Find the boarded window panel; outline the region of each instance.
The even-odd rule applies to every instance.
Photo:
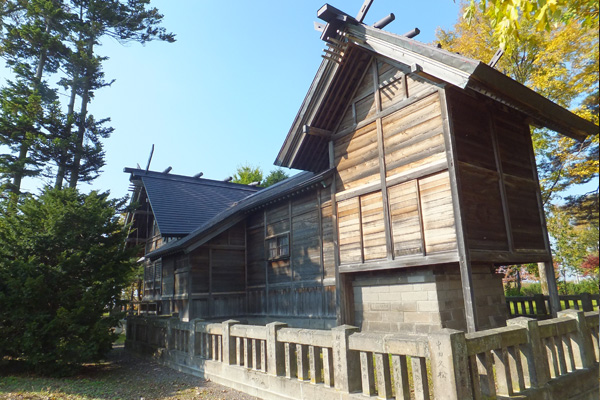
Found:
[[[374,94],[371,94],[355,102],[356,118],[356,122],[359,123],[364,120],[370,118],[374,116],[376,112],[376,107]]]
[[[433,253],[453,250],[457,249],[453,207],[449,179],[449,173],[446,171],[441,173],[425,178],[419,180],[420,199],[423,217],[423,223],[426,251],[428,253]]]
[[[504,178],[512,232],[515,249],[545,249],[544,233],[542,229],[541,224],[537,194],[536,182],[505,175]]]
[[[365,261],[384,258],[387,256],[384,217],[382,195],[380,191],[366,195],[360,197],[361,210],[362,233]]]
[[[407,82],[407,86],[408,96],[411,97],[419,96],[421,94],[425,91],[435,86],[424,80],[415,75],[409,74],[406,78]]]
[[[352,198],[338,203],[337,211],[338,213],[338,226],[340,257],[340,263],[343,264],[362,262],[361,244],[360,215],[359,198]]]
[[[381,180],[380,179],[379,172],[379,161],[377,143],[377,135],[376,124],[372,123],[360,129],[353,133],[342,138],[336,142],[334,147],[335,159],[339,181],[339,191],[345,190]]]
[[[423,252],[420,217],[418,207],[418,200],[417,181],[414,180],[388,188],[388,192],[394,251],[395,256],[400,256],[412,254],[419,254]]]

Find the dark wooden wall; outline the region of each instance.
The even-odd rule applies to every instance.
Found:
[[[447,92],[448,104],[456,146],[457,170],[460,188],[460,199],[464,217],[466,242],[473,261],[491,261],[497,263],[520,263],[546,261],[549,254],[546,244],[546,230],[541,216],[543,212],[540,200],[530,130],[524,116],[516,111],[507,109],[500,104],[473,93],[452,89]]]
[[[295,196],[253,213],[247,217],[248,251],[247,255],[248,275],[248,317],[335,318],[335,273],[331,208],[331,195],[329,187],[310,191],[305,194]],[[267,239],[280,235],[289,235],[289,256],[269,261]]]

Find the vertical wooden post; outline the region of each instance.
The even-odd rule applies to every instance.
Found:
[[[386,255],[388,260],[393,260],[393,243],[391,229],[389,203],[386,180],[386,174],[385,153],[382,120],[380,116],[376,119],[377,136],[378,142],[378,153],[380,180],[382,199],[383,203],[384,225],[386,244]],[[372,66],[374,96],[377,114],[381,113],[381,101],[379,87],[377,61],[373,59]]]
[[[358,332],[359,328],[347,325],[343,325],[332,329],[333,341],[334,387],[338,390],[348,393],[359,391],[361,388],[361,376],[360,369],[359,352],[350,350],[349,345],[349,336],[354,333]]]
[[[582,309],[584,311],[593,311],[593,305],[591,295],[590,293],[582,293],[581,295]]]
[[[444,88],[438,91],[440,97],[442,120],[443,118],[443,131],[445,142],[454,214],[461,280],[464,302],[465,315],[468,333],[474,332],[478,330],[478,324],[474,290],[473,286],[472,277],[471,263],[469,251],[466,241],[466,230],[463,218],[462,206],[459,195],[460,191],[460,181],[459,177],[456,153],[456,145],[452,128],[451,120],[451,115]]]
[[[269,317],[269,250],[265,238],[268,236],[267,231],[267,215],[266,208],[263,212],[263,236],[264,246],[263,255],[265,259],[264,263],[265,267],[265,315]],[[289,242],[288,245],[292,245]]]
[[[334,261],[335,266],[336,300],[336,324],[341,325],[348,322],[347,307],[347,300],[345,290],[345,279],[339,271],[340,260],[339,249],[338,224],[337,217],[336,186],[335,173],[332,177],[331,190],[332,220]],[[334,142],[330,140],[329,145],[329,164],[330,168],[335,167]]]
[[[274,322],[266,325],[266,331],[267,335],[266,338],[267,366],[266,370],[268,374],[276,376],[281,376],[285,375],[285,347],[283,342],[277,341],[277,331],[282,328],[287,326],[287,324],[279,322]]]
[[[536,314],[539,315],[547,315],[548,313],[546,306],[544,294],[534,294],[534,300],[536,307]]]
[[[540,279],[544,281],[547,284],[542,283],[542,290],[546,284],[549,297],[550,311],[552,316],[556,318],[558,310],[560,312],[560,304],[553,263],[550,243],[548,233],[544,209],[544,203],[542,199],[541,192],[539,185],[539,180],[532,141],[530,139],[529,144],[529,151],[531,168],[533,172],[535,182],[537,182],[536,189],[536,196],[538,204],[540,221],[543,234],[545,249],[549,258],[543,262],[543,269],[541,263],[538,263],[538,268],[540,271]],[[545,278],[541,275],[545,275]]]

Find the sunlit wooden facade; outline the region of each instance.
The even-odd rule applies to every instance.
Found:
[[[350,20],[343,23],[336,19],[335,36],[325,38],[328,44],[327,58],[322,64],[277,157],[275,164],[307,171],[274,186],[247,196],[182,238],[148,253],[145,258],[162,264],[160,308],[162,313],[178,312],[182,318],[259,320],[265,322],[279,320],[298,326],[328,327],[345,322],[385,330],[406,329],[416,332],[445,327],[473,330],[502,325],[505,318],[501,281],[493,272],[498,265],[534,262],[552,263],[537,176],[529,125],[535,123],[580,140],[597,128],[484,64]],[[397,324],[384,320],[394,314]]]

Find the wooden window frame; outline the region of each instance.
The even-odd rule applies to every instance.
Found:
[[[285,259],[290,259],[290,236],[288,231],[286,233],[274,235],[265,238],[267,257],[268,261],[273,261]],[[270,246],[275,243],[274,247]],[[275,254],[272,254],[274,250]]]

